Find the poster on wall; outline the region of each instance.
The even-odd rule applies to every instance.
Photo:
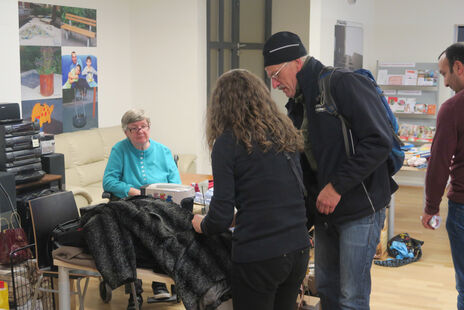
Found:
[[[94,48],[63,47],[61,63],[62,71],[63,107],[64,132],[74,131],[78,130],[98,127],[98,65],[95,47]]]
[[[62,98],[61,79],[61,47],[43,46],[20,46],[20,60],[21,82],[21,90],[22,100],[53,98]]]
[[[335,39],[334,62],[334,67],[346,68],[352,70],[356,70],[362,68],[363,62],[363,29],[361,24],[343,21],[337,21],[335,28]]]
[[[98,127],[98,79],[97,32],[96,9],[90,9],[19,1],[18,3],[21,81],[22,118],[36,122],[40,125],[41,131],[54,134]]]
[[[464,25],[456,25],[456,42],[464,42]]]
[[[45,133],[56,134],[63,132],[63,112],[62,99],[58,98],[54,99],[50,98],[51,99],[23,100],[21,105],[22,113],[22,118],[27,121],[38,122],[39,125]]]
[[[20,45],[23,46],[31,45],[40,46],[61,46],[61,35],[60,20],[58,6],[43,4],[36,4],[24,2],[19,2],[19,31]]]

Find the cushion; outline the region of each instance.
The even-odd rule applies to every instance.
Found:
[[[73,154],[73,159],[74,163],[78,166],[104,160],[104,151],[102,147],[102,140],[97,128],[89,130],[77,131],[70,141],[71,147]]]
[[[118,142],[126,138],[126,137],[121,127],[122,126],[114,126],[112,127],[100,128],[99,131],[103,144],[103,150],[105,159],[108,159],[110,153],[113,146]]]

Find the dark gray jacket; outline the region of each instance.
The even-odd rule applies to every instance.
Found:
[[[115,201],[100,205],[84,214],[82,220],[86,240],[97,267],[103,278],[113,289],[123,284],[128,283],[136,279],[136,251],[144,251],[152,256],[153,263],[160,271],[173,278],[176,284],[176,290],[183,302],[186,309],[214,309],[224,300],[230,298],[230,286],[229,277],[231,265],[230,256],[230,250],[231,246],[230,235],[222,235],[214,237],[205,236],[195,233],[191,224],[192,214],[173,203],[146,197],[137,197],[132,199]]]

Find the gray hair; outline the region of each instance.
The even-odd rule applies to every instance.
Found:
[[[149,127],[151,124],[151,122],[149,117],[144,115],[144,110],[140,109],[131,109],[124,113],[124,114],[121,119],[121,122],[122,128],[125,132],[127,129],[128,124],[140,121],[146,120]]]

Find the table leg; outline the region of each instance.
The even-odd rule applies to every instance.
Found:
[[[390,204],[388,211],[388,240],[390,240],[394,235],[394,225],[395,207],[395,194],[392,194]]]
[[[58,285],[59,291],[59,310],[69,310],[70,308],[70,291],[69,274],[69,270],[64,267],[60,266],[58,267],[59,277]]]

